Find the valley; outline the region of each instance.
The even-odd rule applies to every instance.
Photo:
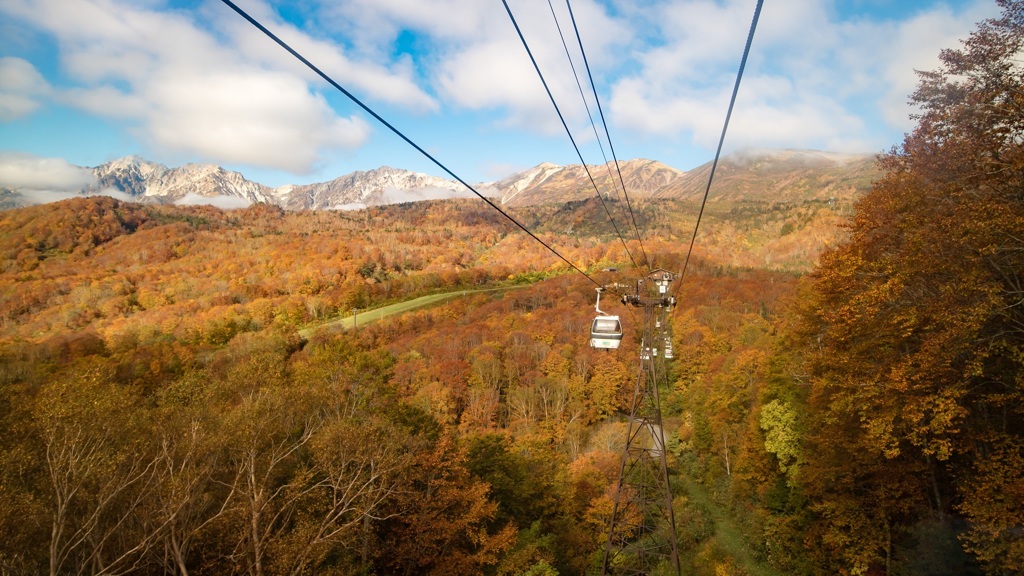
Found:
[[[0,388],[0,462],[0,568],[11,573],[82,569],[102,560],[110,573],[222,573],[240,561],[253,573],[585,574],[600,569],[640,345],[635,315],[613,299],[601,306],[623,318],[623,347],[609,352],[588,347],[594,285],[476,199],[442,199],[341,210],[287,210],[267,202],[234,209],[92,196],[0,212]],[[917,387],[888,338],[905,338],[908,322],[957,313],[949,328],[962,331],[980,305],[937,303],[926,316],[910,316],[882,291],[875,302],[845,291],[886,275],[846,269],[882,261],[850,254],[863,243],[865,215],[873,215],[892,181],[866,172],[766,164],[729,165],[709,201],[671,323],[673,356],[660,394],[679,551],[685,574],[826,574],[855,566],[907,575],[986,574],[986,537],[957,519],[991,514],[955,476],[978,437],[946,431],[942,460],[914,444],[937,422],[902,418],[939,409],[934,391],[890,395],[857,383],[879,363],[902,388]],[[513,216],[600,283],[633,282],[639,241],[620,242],[600,200],[551,192],[559,201],[533,203],[527,186],[507,206]],[[694,197],[649,195],[630,200],[646,253],[657,268],[681,269],[700,204]],[[990,489],[1013,473],[997,470],[971,476],[970,485]],[[974,426],[990,426],[992,411],[955,404]],[[969,365],[994,377],[1007,374],[994,353]],[[964,279],[960,290],[939,293],[968,299],[995,292]],[[934,282],[935,266],[926,265],[902,282]],[[987,388],[975,401],[999,406],[1005,396]],[[610,198],[605,205],[624,224],[629,207]],[[947,242],[940,235],[910,246]],[[894,440],[886,425],[906,427]],[[930,358],[922,369],[949,365]],[[942,344],[963,347],[969,337]]]
[[[452,545],[465,552],[460,570],[514,574],[545,566],[565,574],[587,572],[602,552],[602,520],[621,444],[621,417],[635,361],[635,343],[609,355],[586,346],[593,305],[592,287],[475,200],[440,200],[344,211],[288,211],[262,204],[240,209],[132,203],[94,196],[0,213],[5,267],[0,275],[1,347],[6,405],[2,431],[7,438],[19,428],[40,441],[73,443],[79,433],[91,437],[117,485],[101,485],[91,461],[38,461],[3,484],[8,503],[0,522],[12,542],[0,557],[7,565],[48,555],[42,550],[23,557],[47,526],[45,469],[57,465],[73,476],[79,506],[112,519],[93,528],[74,514],[60,521],[66,530],[100,530],[120,538],[143,538],[146,555],[177,532],[189,538],[178,560],[197,569],[237,551],[301,565],[372,566],[383,574],[410,567],[450,566]],[[694,326],[711,326],[722,343],[737,329],[762,335],[747,344],[769,354],[769,329],[799,276],[822,249],[841,240],[840,210],[818,202],[722,202],[710,209],[677,320],[679,357],[665,418],[676,445],[672,464],[711,447],[692,445],[693,407],[687,405],[683,375],[693,378],[707,342],[694,341]],[[596,199],[511,208],[516,217],[602,281],[627,280],[635,273]],[[695,207],[689,200],[640,199],[635,207],[648,252],[661,265],[678,267]],[[282,546],[303,534],[269,519],[262,553],[248,540],[225,537],[241,516],[283,514],[327,522],[336,535],[286,555]],[[313,445],[337,434],[377,448],[352,455],[351,470],[327,484],[304,485],[306,473],[332,475]],[[319,506],[364,466],[387,466],[395,475],[334,513]],[[115,508],[105,495],[114,489],[144,501],[165,497],[192,516],[194,524],[160,520],[167,509]],[[687,544],[695,566],[732,566],[729,549],[704,536]],[[258,506],[251,498],[272,487],[309,491],[302,500],[273,498]],[[155,466],[189,466],[189,492],[181,492]],[[67,563],[86,561],[90,548],[66,539]],[[237,485],[236,473],[267,475],[262,485]],[[751,352],[728,345],[717,352],[722,360]],[[53,393],[62,395],[66,413],[51,413]],[[106,427],[110,421],[139,438],[135,443]],[[392,518],[366,525],[354,521],[368,513]],[[338,555],[339,547],[367,547],[366,555]],[[17,527],[11,520],[29,514],[41,523]],[[683,518],[692,512],[682,489],[677,500]],[[242,442],[246,422],[259,423],[257,434]],[[359,308],[359,330],[337,330],[352,325],[351,308]],[[735,265],[735,258],[748,258],[760,266]],[[744,563],[767,563],[763,551]],[[634,342],[636,328],[627,322],[627,341]],[[239,460],[248,449],[258,460]],[[131,533],[119,527],[131,517]]]

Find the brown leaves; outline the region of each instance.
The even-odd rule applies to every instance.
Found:
[[[1024,572],[1024,537],[1021,533],[1021,527],[1024,523],[1024,479],[1020,473],[1024,468],[1024,452],[1015,438],[1001,437],[995,444],[995,448],[988,457],[977,462],[967,488],[975,496],[967,499],[957,508],[971,520],[971,530],[962,537],[966,549],[976,554],[985,565],[995,569],[1011,572]]]
[[[485,566],[497,563],[501,553],[510,548],[515,540],[515,528],[511,524],[492,530],[489,525],[498,507],[487,498],[489,488],[487,484],[471,478],[465,466],[465,452],[456,446],[451,438],[443,436],[432,450],[419,453],[415,467],[406,478],[411,484],[398,501],[393,524],[380,551],[385,554],[381,562],[403,573],[416,573],[440,576],[479,573]]]
[[[961,49],[943,51],[941,69],[923,75],[914,100],[923,110],[917,127],[900,148],[879,159],[885,174],[859,203],[849,242],[823,258],[814,276],[814,299],[804,329],[815,375],[811,400],[816,416],[807,477],[816,508],[832,526],[826,541],[857,565],[874,553],[878,563],[889,539],[888,523],[912,523],[933,511],[939,515],[951,513],[951,500],[979,523],[966,534],[967,547],[996,570],[1019,570],[1018,537],[998,527],[1004,522],[1019,525],[1023,504],[1012,496],[1024,477],[1015,463],[1024,441],[1020,418],[1007,419],[1006,408],[1024,403],[1020,385],[1024,364],[1013,352],[1024,344],[1021,279],[1024,268],[1024,207],[1020,195],[1024,166],[1021,144],[1024,133],[1024,71],[1016,57],[1024,43],[1024,2],[1005,0],[1003,17],[983,23]],[[842,540],[859,504],[875,519],[856,531],[875,536],[859,542]],[[899,472],[924,461],[930,469],[931,488]],[[959,477],[957,483],[941,479],[948,474]],[[989,505],[1002,494],[1001,508]]]

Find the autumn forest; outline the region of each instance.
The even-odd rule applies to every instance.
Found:
[[[442,200],[341,211],[287,211],[263,204],[242,209],[144,204],[91,196],[0,213],[0,574],[564,575],[600,572],[640,347],[636,316],[613,298],[603,307],[623,317],[623,346],[609,352],[588,347],[595,286],[480,201]],[[1024,3],[1006,1],[1002,18],[982,23],[961,47],[943,52],[941,68],[919,75],[917,126],[900,145],[879,156],[874,178],[840,201],[711,197],[671,322],[674,355],[661,396],[677,537],[684,575],[1006,575],[1024,572],[1024,66]],[[511,209],[514,216],[600,282],[627,282],[638,275],[596,199]],[[700,199],[647,198],[634,205],[646,252],[659,268],[681,270]],[[374,310],[432,294],[432,304],[389,316]]]

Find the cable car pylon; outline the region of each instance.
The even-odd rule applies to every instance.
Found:
[[[668,332],[669,313],[676,303],[670,288],[678,275],[658,268],[637,282],[635,293],[622,296],[623,303],[642,309],[643,327],[638,374],[630,409],[627,435],[622,457],[602,569],[602,575],[681,574],[660,406],[659,387],[666,378],[664,359],[666,355],[665,342],[671,342]]]

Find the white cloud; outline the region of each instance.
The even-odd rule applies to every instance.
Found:
[[[342,86],[360,96],[369,96],[375,100],[395,104],[417,112],[437,110],[438,103],[413,81],[413,70],[407,61],[399,61],[389,67],[370,60],[357,60],[345,53],[339,44],[328,38],[316,38],[292,25],[282,22],[268,6],[255,0],[237,3],[265,25],[276,35]],[[322,79],[260,31],[225,7],[219,6],[207,11],[217,16],[217,24],[242,54],[274,69],[296,74],[310,82],[327,87]]]
[[[130,194],[117,189],[108,187],[95,192],[95,195],[107,196],[121,201],[134,203],[139,202],[139,198],[135,197]]]
[[[0,18],[56,40],[63,76],[48,83],[31,64],[16,58],[0,59],[0,120],[25,116],[47,101],[63,102],[125,126],[153,150],[183,159],[280,169],[299,175],[322,168],[332,156],[363,146],[370,137],[371,126],[345,109],[333,109],[333,89],[218,0],[204,0],[197,9],[178,9],[168,0],[0,0]],[[473,125],[487,137],[497,128],[560,135],[563,130],[501,3],[476,0],[313,0],[297,3],[280,0],[239,0],[240,5],[371,106],[387,103],[386,116],[435,114],[426,125]],[[874,151],[892,144],[893,132],[909,128],[907,100],[917,81],[912,69],[934,69],[940,48],[955,47],[981,19],[999,11],[991,0],[930,0],[903,20],[883,20],[872,11],[850,17],[850,5],[885,5],[885,1],[842,4],[845,0],[773,0],[764,7],[727,141],[728,148],[750,145]],[[710,149],[716,145],[754,6],[753,0],[574,0],[573,8],[613,133],[637,142],[658,140]],[[593,136],[546,2],[508,1],[578,142]],[[554,4],[579,74],[585,74],[564,4]],[[294,23],[285,22],[277,8],[286,5]],[[399,117],[397,124],[405,130],[414,119]]]
[[[325,86],[291,56],[218,1],[203,8],[210,22],[222,27],[215,32],[201,27],[188,12],[155,8],[159,2],[133,3],[121,0],[3,0],[0,9],[53,34],[59,42],[62,68],[77,85],[62,88],[57,96],[61,102],[126,123],[137,136],[157,150],[181,156],[200,156],[209,161],[282,169],[295,173],[307,173],[334,152],[363,146],[369,135],[369,125],[357,117],[339,116],[312,86]],[[354,61],[334,46],[269,17],[263,21],[313,60],[320,60],[326,72],[335,73],[376,98],[415,110],[429,110],[437,104],[412,81],[413,70],[402,62],[390,69],[375,63]],[[0,92],[0,113],[9,116],[30,112],[31,102],[6,95]],[[270,12],[262,2],[247,2],[255,11]],[[7,69],[24,69],[8,64]]]
[[[887,146],[892,129],[908,129],[908,96],[918,81],[913,69],[934,69],[940,49],[957,46],[956,38],[965,38],[979,19],[993,15],[994,7],[977,0],[972,7],[956,12],[942,4],[920,11],[903,22],[872,20],[868,16],[840,21],[826,3],[813,0],[780,0],[764,7],[727,137],[727,148],[753,145],[844,150],[875,150]],[[615,123],[636,133],[679,138],[712,150],[717,143],[752,14],[752,2],[738,0],[699,0],[656,4],[651,22],[663,43],[645,46],[637,54],[638,69],[614,81],[610,106]],[[878,118],[880,122],[869,123],[865,118]]]
[[[731,120],[727,141],[730,149],[744,146],[805,147],[809,143],[824,143],[815,147],[827,150],[844,151],[864,151],[864,142],[853,140],[863,130],[863,123],[859,118],[848,113],[834,103],[813,98],[801,98],[798,102],[785,106],[763,103],[738,107]],[[704,143],[709,149],[717,145],[719,135],[715,137],[714,144]]]
[[[20,190],[16,202],[18,206],[46,204],[60,201],[79,196],[76,193],[65,191],[41,190]]]
[[[443,101],[457,108],[486,113],[497,112],[484,120],[504,128],[524,128],[535,133],[556,134],[563,132],[563,128],[501,2],[482,2],[474,0],[353,0],[346,2],[321,2],[317,13],[318,21],[338,31],[359,50],[376,57],[388,57],[401,31],[412,31],[420,40],[429,42],[429,53],[419,54],[420,62]],[[509,5],[570,127],[577,133],[587,117],[549,7],[546,3],[509,0]],[[588,59],[600,78],[602,65],[622,56],[615,50],[627,45],[633,32],[608,15],[604,7],[591,0],[574,2],[574,14],[586,47]],[[585,68],[564,2],[554,2],[559,23],[589,99]],[[597,114],[596,106],[591,102],[592,113]]]
[[[29,205],[34,204],[44,204],[62,201],[73,198],[78,198],[94,196],[108,196],[126,202],[137,202],[138,199],[122,192],[111,188],[107,188],[87,195],[76,191],[60,190],[38,189],[23,189],[18,191],[20,198],[19,204]]]
[[[45,158],[23,153],[0,153],[0,187],[18,190],[77,192],[88,186],[95,185],[96,179],[90,170],[69,163],[62,159],[54,158]]]
[[[322,149],[354,148],[364,144],[370,129],[359,117],[342,118],[335,115],[321,96],[310,94],[302,82],[288,74],[239,71],[226,74],[204,75],[181,73],[155,80],[146,86],[145,96],[150,108],[145,118],[145,133],[155,146],[176,150],[193,150],[218,161],[280,167],[295,172],[302,172],[314,163]]]
[[[0,57],[0,121],[10,121],[30,114],[41,106],[40,99],[49,93],[50,89],[49,85],[43,77],[33,65],[24,59],[13,57]]]
[[[450,189],[442,188],[425,188],[414,190],[403,190],[395,188],[388,188],[383,190],[381,195],[371,203],[374,205],[397,204],[407,202],[455,198],[477,198],[470,190],[466,189],[458,190],[454,191]]]
[[[86,88],[74,88],[63,90],[58,96],[58,100],[66,104],[98,115],[127,120],[136,120],[146,117],[151,111],[150,105],[142,94],[137,92],[126,92],[113,86],[101,85],[96,87]]]
[[[319,22],[352,42],[355,48],[363,52],[379,56],[391,50],[391,43],[402,29],[413,29],[427,34],[435,40],[444,43],[457,42],[472,43],[493,33],[496,24],[503,23],[496,16],[506,17],[500,4],[475,0],[353,0],[342,2],[327,0],[318,3],[316,15]]]
[[[15,153],[5,152],[0,154],[0,188],[12,189],[18,195],[20,204],[45,204],[83,196],[83,190],[96,186],[96,179],[91,170],[71,164],[60,158],[46,158],[24,153]],[[113,189],[105,189],[91,194],[109,196],[128,201],[134,201],[130,196]]]
[[[534,117],[540,115],[543,120],[558,120],[550,110],[551,106],[535,73],[518,40],[499,42],[495,39],[488,42],[483,42],[453,54],[442,64],[438,72],[438,84],[447,99],[462,107],[477,109],[504,107],[520,118]]]
[[[713,70],[724,64],[733,65],[743,45],[747,30],[743,23],[751,21],[752,3],[732,1],[723,4],[705,0],[691,2],[676,2],[663,4],[656,9],[657,18],[655,23],[662,36],[670,40],[663,45],[644,51],[641,62],[647,76],[672,81],[682,74],[689,74],[689,83],[700,76],[694,72]],[[787,14],[800,14],[800,19],[807,16],[803,13],[781,8],[777,12]]]
[[[346,211],[363,209],[369,206],[377,206],[431,200],[458,198],[477,198],[469,189],[455,190],[444,188],[425,188],[414,190],[405,190],[394,188],[386,188],[367,202],[355,202],[335,205],[330,209]]]
[[[359,210],[367,208],[367,204],[358,202],[356,203],[352,203],[340,204],[332,207],[331,209],[336,210],[346,211]]]
[[[996,16],[994,3],[978,4],[958,15],[944,6],[931,11],[921,13],[909,20],[899,24],[891,41],[883,47],[884,53],[879,54],[880,73],[884,78],[887,89],[879,99],[879,107],[887,122],[908,131],[914,123],[907,116],[912,110],[907,103],[918,82],[918,78],[913,70],[928,71],[937,69],[940,63],[938,56],[942,48],[961,48],[960,40],[965,40],[974,28],[973,22]]]
[[[233,209],[244,208],[250,205],[250,201],[244,198],[232,196],[216,196],[208,197],[193,193],[189,193],[174,203],[178,205],[208,205],[223,209]]]
[[[82,198],[88,196],[75,192],[60,190],[18,190],[10,200],[17,206],[37,205],[58,202],[74,198]],[[103,196],[109,196],[124,201],[131,202],[136,201],[129,196],[114,190],[105,190],[94,195]]]

